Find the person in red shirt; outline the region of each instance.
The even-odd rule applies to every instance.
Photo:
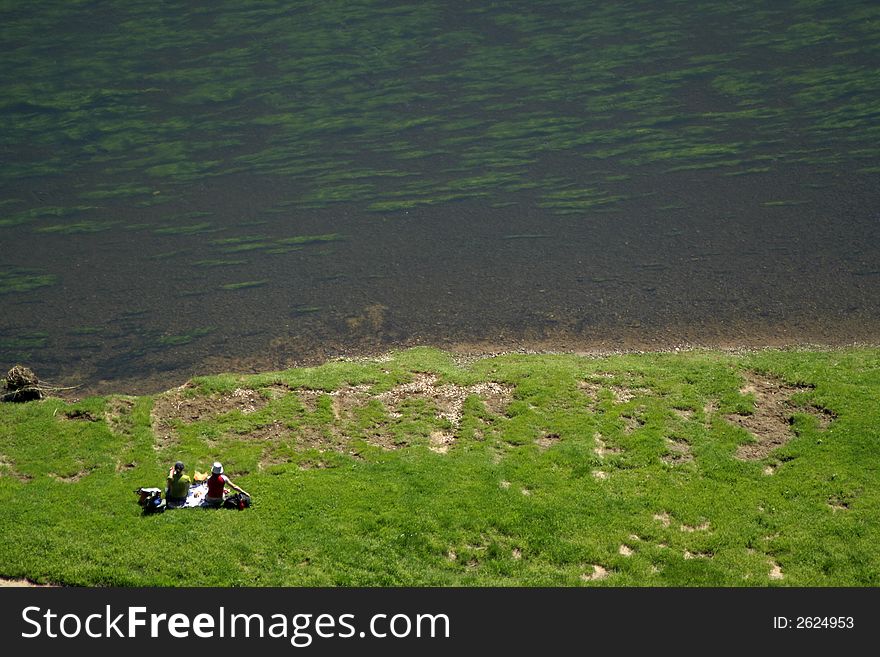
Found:
[[[214,462],[212,469],[212,474],[207,480],[207,493],[204,499],[205,506],[218,507],[222,505],[224,498],[224,488],[226,485],[240,493],[251,497],[248,493],[232,482],[230,478],[223,473],[223,465],[219,462]]]

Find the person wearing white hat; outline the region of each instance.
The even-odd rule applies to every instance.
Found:
[[[204,501],[205,506],[218,507],[222,505],[224,498],[224,486],[228,485],[231,488],[244,495],[250,496],[247,492],[232,482],[230,478],[224,474],[223,467],[220,462],[213,462],[212,474],[206,481],[208,489]]]

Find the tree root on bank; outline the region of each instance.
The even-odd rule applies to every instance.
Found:
[[[0,402],[24,402],[43,399],[49,392],[74,389],[79,386],[61,387],[49,385],[45,382],[41,383],[36,374],[29,368],[21,365],[17,365],[8,371],[5,379],[7,392],[0,396]]]

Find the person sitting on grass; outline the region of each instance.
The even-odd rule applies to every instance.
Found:
[[[205,506],[213,507],[217,507],[221,506],[224,500],[224,486],[227,485],[238,492],[249,497],[251,496],[240,487],[233,483],[229,477],[223,474],[223,465],[219,462],[214,462],[212,469],[212,474],[207,480],[207,492],[204,501]]]
[[[166,496],[166,503],[168,507],[178,507],[184,505],[190,489],[191,481],[189,476],[183,474],[185,467],[183,462],[177,461],[169,471],[167,479]]]

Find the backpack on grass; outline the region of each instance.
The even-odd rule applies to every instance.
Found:
[[[223,508],[241,510],[250,507],[251,501],[250,497],[247,494],[237,493],[226,498],[223,503]]]
[[[143,509],[144,514],[160,513],[165,511],[166,507],[166,503],[162,498],[162,491],[158,488],[146,488],[142,487],[133,491],[139,495],[138,503]]]

